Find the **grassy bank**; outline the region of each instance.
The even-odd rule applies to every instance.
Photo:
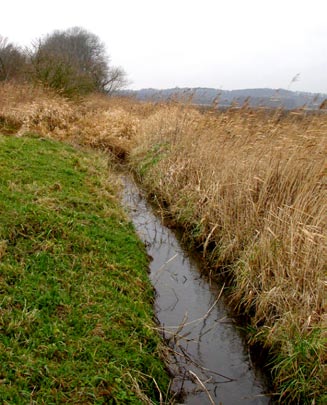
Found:
[[[0,131],[23,134],[29,131],[36,131],[47,138],[62,140],[69,143],[94,147],[126,159],[138,174],[143,186],[168,215],[184,228],[185,234],[195,247],[199,247],[210,264],[212,273],[224,275],[230,281],[229,292],[232,307],[249,318],[249,341],[266,346],[271,354],[271,367],[276,391],[282,403],[326,403],[326,329],[327,195],[326,191],[327,145],[327,116],[324,112],[310,113],[301,110],[289,112],[256,110],[245,108],[220,112],[208,110],[202,113],[188,106],[173,104],[147,104],[93,95],[77,102],[68,101],[44,90],[9,84],[0,84]]]
[[[308,114],[304,112],[263,111],[247,109],[202,113],[188,106],[163,105],[142,120],[131,155],[131,163],[141,182],[165,213],[172,217],[185,230],[185,234],[195,247],[201,248],[211,267],[212,273],[221,274],[230,281],[229,294],[234,309],[250,318],[249,340],[264,345],[270,351],[273,380],[281,402],[306,404],[325,403],[327,399],[325,392],[327,380],[326,359],[326,329],[327,197],[326,192],[327,170],[327,114]]]
[[[131,224],[127,222],[115,198],[116,188],[112,175],[108,171],[106,160],[100,153],[82,152],[54,141],[41,138],[0,136],[0,328],[0,397],[3,404],[42,403],[52,404],[57,403],[149,403],[159,401],[159,386],[164,395],[169,381],[160,358],[160,340],[153,330],[153,292],[147,277],[147,259],[144,248],[135,235]]]

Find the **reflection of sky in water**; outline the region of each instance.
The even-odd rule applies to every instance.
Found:
[[[204,384],[215,403],[230,404],[269,404],[269,398],[263,395],[264,385],[260,376],[256,376],[251,366],[240,337],[227,314],[222,301],[215,302],[220,292],[218,288],[209,284],[205,279],[201,278],[195,261],[184,252],[172,231],[162,225],[159,219],[153,215],[145,200],[141,199],[136,186],[125,179],[126,189],[123,197],[124,205],[128,207],[131,217],[140,236],[147,246],[148,253],[153,259],[150,264],[150,278],[156,289],[157,293],[155,305],[158,319],[164,328],[164,333],[167,338],[175,336],[175,343],[172,347],[177,354],[178,366],[183,368],[180,377],[175,379],[174,386],[180,388],[182,382],[181,375],[185,375],[185,370],[192,370]],[[189,379],[183,382],[183,388],[189,391],[184,404],[211,404],[207,393]],[[190,373],[186,371],[188,378]]]

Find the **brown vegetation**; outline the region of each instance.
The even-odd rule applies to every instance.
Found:
[[[81,100],[77,101],[68,100],[49,90],[28,85],[18,85],[10,83],[1,83],[0,88],[0,130],[6,133],[10,132],[22,135],[27,132],[37,132],[46,137],[66,141],[78,145],[85,145],[97,147],[118,154],[124,155],[130,148],[131,140],[136,134],[139,121],[134,112],[129,112],[119,103],[113,103],[106,97],[102,95],[92,95]]]
[[[132,153],[132,160],[142,178],[142,183],[167,207],[169,212],[187,232],[188,236],[200,246],[214,269],[228,275],[232,281],[232,301],[237,310],[250,316],[254,342],[260,341],[276,355],[274,373],[278,388],[283,390],[283,399],[313,401],[322,394],[326,381],[326,326],[327,200],[327,115],[297,111],[291,112],[242,109],[200,114],[196,109],[171,105],[162,108],[142,122],[137,146]]]
[[[311,403],[325,401],[324,390],[326,382],[326,332],[327,192],[327,115],[322,112],[295,111],[291,112],[241,109],[222,112],[210,111],[202,113],[191,107],[173,104],[160,105],[142,104],[99,96],[90,96],[79,102],[68,101],[54,94],[26,86],[17,87],[7,83],[0,86],[0,131],[12,127],[13,132],[37,131],[48,137],[101,148],[122,157],[129,156],[131,165],[140,176],[144,185],[185,230],[189,238],[199,246],[215,271],[227,274],[232,284],[231,296],[235,309],[251,317],[252,342],[260,342],[269,348],[274,356],[273,367],[276,386],[282,393],[283,400]]]

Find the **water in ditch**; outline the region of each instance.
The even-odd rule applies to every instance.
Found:
[[[179,403],[188,404],[220,404],[225,405],[270,404],[264,377],[252,364],[249,354],[233,321],[229,316],[224,303],[219,288],[201,275],[201,265],[182,247],[172,231],[163,225],[160,219],[155,214],[138,188],[130,177],[124,175],[122,179],[124,184],[123,203],[126,207],[140,237],[147,247],[148,254],[152,257],[150,265],[150,277],[156,292],[155,308],[161,331],[169,343],[171,353],[169,360],[174,375],[173,390],[185,392],[183,398]]]

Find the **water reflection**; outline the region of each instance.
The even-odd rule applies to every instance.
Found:
[[[184,404],[243,404],[269,404],[269,397],[263,394],[266,389],[262,375],[254,369],[241,339],[220,298],[220,289],[200,276],[198,265],[181,247],[173,232],[164,226],[155,215],[131,179],[124,176],[124,186],[123,203],[127,208],[138,233],[145,244],[152,259],[150,266],[150,277],[157,293],[155,307],[161,330],[170,344],[171,352],[170,365],[176,377],[172,385],[175,390],[185,390]]]

